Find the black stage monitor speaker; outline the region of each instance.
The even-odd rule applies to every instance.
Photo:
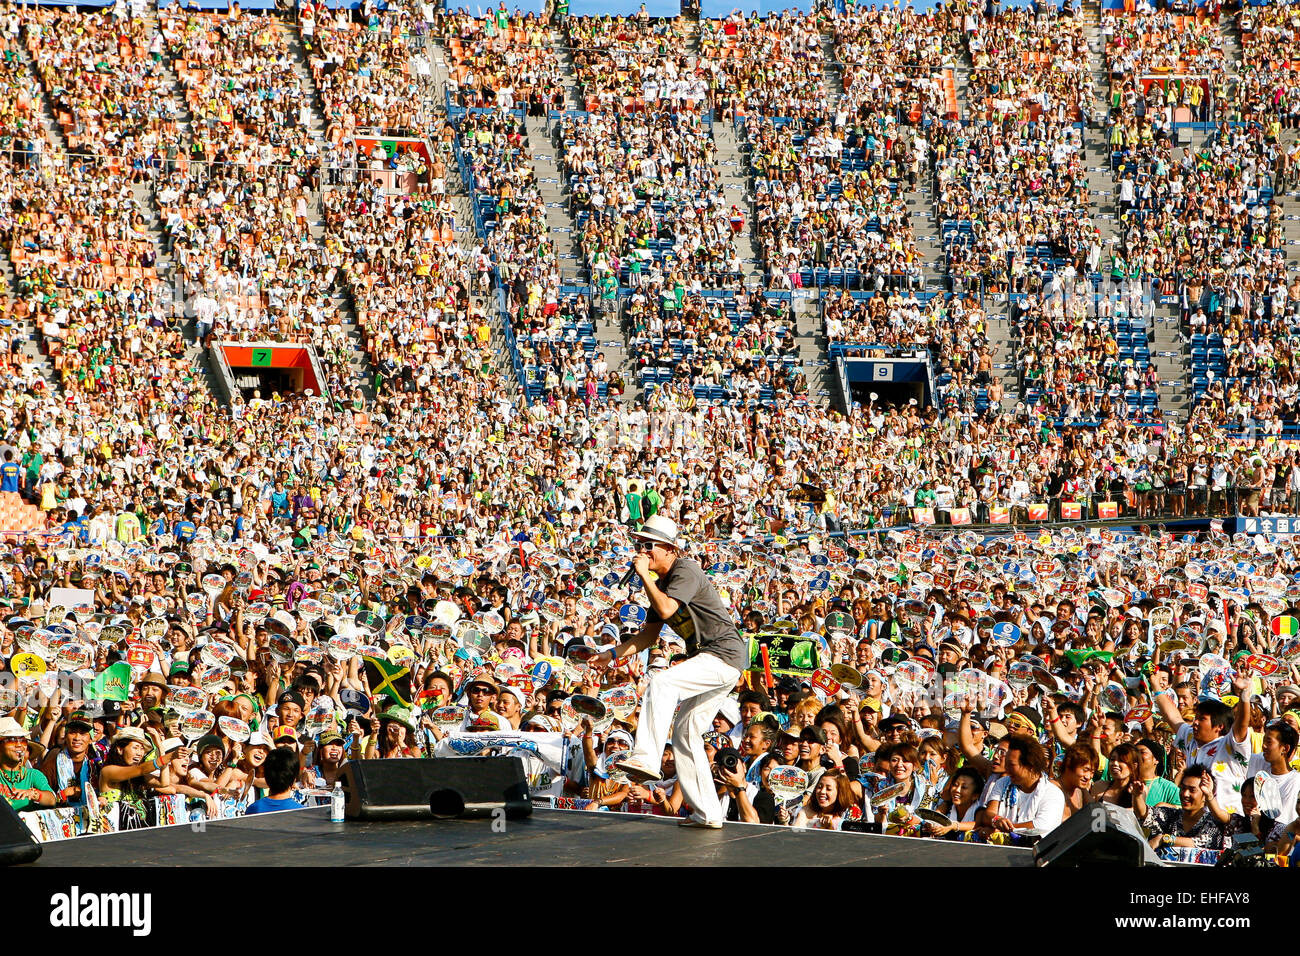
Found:
[[[33,837],[31,833],[15,811],[11,808],[7,800],[0,799],[0,865],[14,865],[34,862],[42,855],[42,846]]]
[[[485,817],[503,809],[508,819],[517,819],[531,814],[531,804],[523,762],[517,757],[457,757],[453,758],[366,760],[351,761],[344,766],[341,779],[346,801],[345,817],[350,820],[448,819],[466,816]]]
[[[1034,850],[1035,865],[1066,867],[1118,866],[1130,867],[1165,865],[1148,845],[1136,818],[1131,810],[1100,802],[1093,802],[1084,807],[1039,841]]]

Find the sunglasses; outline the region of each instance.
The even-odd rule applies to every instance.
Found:
[[[652,552],[656,546],[655,542],[644,541],[639,543],[637,550],[640,552]]]

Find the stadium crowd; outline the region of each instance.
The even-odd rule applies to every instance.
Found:
[[[559,116],[552,142],[533,142],[524,117],[567,106],[548,21],[504,13],[442,15],[397,3],[347,16],[304,8],[297,19],[174,12],[158,20],[25,10],[0,68],[3,223],[15,283],[9,316],[40,331],[56,380],[32,368],[0,385],[0,516],[42,526],[8,535],[0,569],[8,611],[0,625],[0,787],[43,838],[282,808],[328,794],[347,758],[511,751],[521,738],[572,750],[562,769],[530,762],[535,794],[572,809],[685,814],[679,786],[631,784],[619,771],[647,678],[686,651],[674,633],[621,669],[589,668],[585,659],[638,627],[645,599],[619,582],[647,519],[672,519],[751,643],[751,664],[705,741],[729,820],[1003,843],[1028,843],[1095,799],[1133,809],[1166,859],[1213,863],[1245,830],[1282,856],[1296,844],[1300,725],[1300,558],[1291,538],[1083,527],[1027,528],[1048,519],[1298,513],[1300,478],[1294,447],[1278,439],[1296,383],[1267,362],[1286,348],[1274,319],[1292,312],[1269,175],[1282,151],[1280,133],[1221,127],[1202,146],[1216,175],[1168,154],[1170,115],[1121,90],[1107,119],[1120,207],[1115,256],[1141,265],[1104,275],[1080,148],[1093,92],[1078,23],[1063,15],[851,11],[823,28],[810,16],[703,21],[695,55],[681,30],[615,19],[567,22],[584,110]],[[945,379],[939,405],[854,403],[843,413],[809,400],[792,335],[794,292],[822,267],[859,273],[858,289],[822,290],[827,340],[853,350],[926,348]],[[1225,367],[1186,423],[1136,412],[1125,395],[1152,388],[1151,368],[1118,357],[1174,249],[1187,260],[1170,274],[1189,334],[1220,335]],[[259,395],[221,407],[186,357],[193,341],[220,334],[316,343],[327,365],[330,395]],[[745,215],[719,192],[711,123],[738,122],[757,181],[754,229],[771,282],[745,289],[734,246]],[[572,186],[589,284],[568,291],[531,156],[552,147]],[[646,367],[670,373],[639,405],[619,398],[590,331],[612,298]],[[924,290],[904,194],[929,187],[946,240],[948,291]],[[501,307],[522,363],[544,370],[539,401],[524,402],[491,325]],[[987,312],[999,290],[1018,293],[1016,356],[995,356]],[[53,162],[21,71],[28,55],[71,154]],[[955,121],[944,79],[959,43],[972,53],[971,123]],[[352,298],[375,382],[354,380],[336,299]],[[992,360],[1009,357],[1028,385],[1023,402],[1003,394]],[[425,30],[445,51],[451,110],[433,83]],[[1157,48],[1122,46],[1115,72],[1156,69]],[[156,202],[175,276],[162,274],[147,223]],[[825,99],[828,49],[845,65],[840,99]],[[475,208],[464,222],[450,194],[459,175]],[[172,300],[182,275],[196,328]],[[1009,525],[996,536],[952,527],[973,522]],[[698,401],[698,384],[726,388],[721,401]],[[384,145],[406,135],[428,151]],[[1183,24],[1196,51],[1206,31]]]

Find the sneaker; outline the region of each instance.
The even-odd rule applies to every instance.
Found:
[[[692,817],[688,817],[678,823],[678,827],[707,829],[714,830],[720,830],[724,827],[722,822],[717,822],[699,821]]]
[[[616,769],[626,775],[631,782],[638,784],[648,782],[662,780],[661,774],[657,771],[650,768],[635,758],[630,758],[615,764]]]

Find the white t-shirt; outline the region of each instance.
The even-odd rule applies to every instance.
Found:
[[[1266,773],[1278,787],[1282,802],[1281,813],[1277,819],[1281,824],[1289,824],[1297,818],[1296,804],[1297,796],[1300,792],[1300,773],[1289,769],[1285,774],[1277,775],[1271,772],[1265,759],[1260,753],[1250,758],[1244,779],[1252,779],[1260,772]]]
[[[1252,755],[1249,733],[1245,741],[1237,742],[1231,732],[1204,745],[1197,745],[1192,735],[1192,725],[1185,723],[1179,727],[1176,737],[1176,742],[1186,755],[1186,765],[1199,764],[1210,767],[1216,782],[1216,798],[1220,806],[1229,813],[1241,813],[1240,788],[1246,777],[1248,764]]]
[[[996,774],[991,776],[986,782],[980,796],[974,805],[977,810],[986,807],[993,799],[997,799],[995,792],[1006,778],[1005,774]]]
[[[1034,829],[1043,835],[1050,832],[1062,823],[1065,806],[1064,792],[1044,774],[1033,790],[1027,793],[1021,790],[1012,783],[1010,775],[997,780],[988,796],[988,803],[998,802],[998,815],[1008,818],[1014,824],[1032,821]]]

